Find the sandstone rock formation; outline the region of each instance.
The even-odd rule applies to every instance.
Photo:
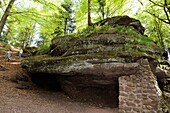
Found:
[[[25,59],[22,62],[22,66],[30,73],[32,81],[38,85],[43,86],[47,86],[62,90],[71,97],[75,99],[96,104],[100,104],[103,106],[116,107],[120,106],[122,113],[129,107],[131,112],[136,111],[134,108],[137,109],[138,103],[141,99],[141,101],[145,100],[144,104],[140,103],[141,107],[138,107],[139,112],[143,112],[142,110],[144,109],[148,112],[154,112],[158,109],[159,97],[157,94],[159,91],[154,73],[155,73],[157,65],[156,63],[158,58],[161,53],[161,49],[154,43],[145,37],[136,33],[128,34],[129,33],[124,33],[114,29],[111,29],[103,31],[99,31],[90,35],[86,37],[63,36],[54,38],[48,55],[41,56]],[[132,77],[132,79],[129,79],[130,83],[127,83],[127,88],[130,89],[124,89],[126,85],[123,85],[123,81],[128,82],[128,77]],[[127,103],[121,98],[127,97],[127,101],[134,100],[128,103]],[[154,98],[150,97],[144,98],[153,92]],[[132,96],[127,96],[131,88],[132,90]],[[151,86],[147,90],[146,85],[140,85],[143,84],[147,84]],[[139,91],[141,87],[142,88],[140,92],[135,92],[137,88]],[[141,95],[135,95],[135,93],[141,93]],[[131,20],[128,24],[135,21]],[[147,92],[150,92],[145,95],[143,95]],[[149,105],[153,103],[153,105]],[[124,17],[120,18],[123,19]]]
[[[119,25],[120,26],[131,26],[135,29],[134,30],[143,35],[145,30],[145,29],[140,22],[140,21],[133,18],[131,18],[128,16],[114,16],[116,17],[107,18],[96,23],[93,25],[103,25],[107,23],[108,25],[113,26]]]

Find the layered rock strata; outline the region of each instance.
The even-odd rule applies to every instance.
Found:
[[[52,87],[57,89],[62,90],[68,95],[74,99],[80,101],[89,102],[97,105],[111,107],[119,107],[120,113],[127,112],[157,112],[159,105],[159,88],[157,84],[155,75],[156,71],[157,63],[155,63],[159,58],[161,53],[161,49],[152,41],[141,35],[140,36],[135,33],[130,34],[125,32],[121,32],[117,30],[113,29],[108,30],[100,31],[89,35],[85,37],[79,36],[80,37],[68,36],[57,37],[52,40],[52,44],[48,55],[33,57],[26,59],[22,60],[22,67],[26,69],[30,74],[32,81],[36,84],[40,86],[45,86]]]

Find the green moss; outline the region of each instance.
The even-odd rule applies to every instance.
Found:
[[[102,31],[113,30],[113,27],[106,24],[105,25],[99,26],[91,26],[86,28],[81,31],[78,32],[77,34],[78,34],[82,37],[86,37],[92,35],[90,34],[94,34]]]
[[[35,66],[40,66],[48,64],[49,65],[66,65],[72,62],[76,62],[80,60],[95,59],[103,59],[114,58],[121,62],[134,62],[139,59],[144,57],[151,58],[156,58],[156,55],[149,54],[149,51],[156,50],[156,45],[150,40],[134,31],[132,27],[128,27],[118,26],[116,28],[105,26],[96,26],[98,27],[94,29],[90,28],[86,29],[82,34],[80,32],[80,36],[76,37],[72,36],[65,36],[53,39],[53,44],[57,44],[57,46],[56,53],[61,52],[60,56],[56,57],[44,56],[39,56],[27,59],[26,60],[30,61],[31,65],[35,63]],[[84,32],[85,34],[83,37],[81,36]],[[109,49],[106,48],[108,47]],[[122,61],[120,60],[123,59]]]
[[[58,64],[62,62],[73,61],[80,60],[93,59],[98,58],[96,59],[101,59],[114,58],[118,59],[123,58],[127,60],[129,61],[127,62],[132,62],[139,58],[144,57],[150,57],[154,58],[154,56],[152,56],[146,53],[145,49],[145,47],[143,51],[142,48],[137,49],[132,47],[130,44],[125,44],[123,49],[121,50],[104,51],[95,52],[91,53],[87,53],[87,49],[89,49],[90,48],[80,48],[76,46],[71,48],[63,55],[58,57],[41,56],[34,57],[24,60],[29,60],[30,62],[39,63],[41,62],[45,64]],[[72,54],[73,51],[80,51],[83,53],[78,53]],[[91,48],[91,49],[95,49],[95,47]],[[97,45],[96,48],[99,48]],[[84,54],[83,52],[84,50]]]
[[[114,27],[106,25],[102,26],[89,27],[85,29],[81,32],[78,34],[87,35],[83,37],[88,37],[93,34],[93,36],[97,36],[99,34],[103,33],[103,34],[111,32],[111,33],[115,33],[116,34],[118,38],[127,38],[131,39],[127,42],[130,44],[138,44],[148,46],[153,46],[153,41],[150,39],[136,32],[133,27],[129,26],[128,27],[122,26],[118,26]]]

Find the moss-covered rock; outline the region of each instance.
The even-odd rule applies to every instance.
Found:
[[[99,102],[100,99],[103,102],[105,106],[110,105],[116,107],[118,106],[118,77],[123,75],[132,75],[136,73],[140,69],[137,61],[142,58],[149,59],[150,63],[151,69],[155,71],[156,66],[152,62],[160,58],[161,52],[161,48],[159,47],[149,39],[141,34],[137,34],[134,30],[128,27],[120,27],[104,30],[100,30],[87,36],[63,36],[54,38],[51,45],[50,50],[48,55],[39,56],[27,58],[22,61],[22,65],[31,75],[32,80],[37,84],[48,84],[53,83],[60,84],[63,90],[72,97],[76,98],[78,95],[82,95],[79,97],[84,97],[80,100],[88,100],[92,102]],[[47,78],[45,77],[51,77],[51,82],[44,82]],[[115,103],[109,99],[115,100]]]

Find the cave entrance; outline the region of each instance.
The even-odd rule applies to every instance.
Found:
[[[45,90],[60,91],[65,93],[63,94],[66,94],[71,98],[76,101],[88,103],[92,104],[96,106],[103,107],[118,108],[119,102],[119,87],[118,78],[106,79],[100,78],[98,77],[90,78],[89,75],[85,77],[86,76],[78,76],[74,77],[70,76],[69,78],[67,75],[67,77],[59,75],[45,74],[38,73],[36,74],[32,74],[31,77],[32,82],[36,84],[38,86],[47,89]]]
[[[59,79],[59,76],[54,75],[50,74],[38,73],[37,74],[33,74],[29,75],[31,76],[31,81],[39,87],[52,91],[62,91],[61,85],[59,81],[60,77]]]

